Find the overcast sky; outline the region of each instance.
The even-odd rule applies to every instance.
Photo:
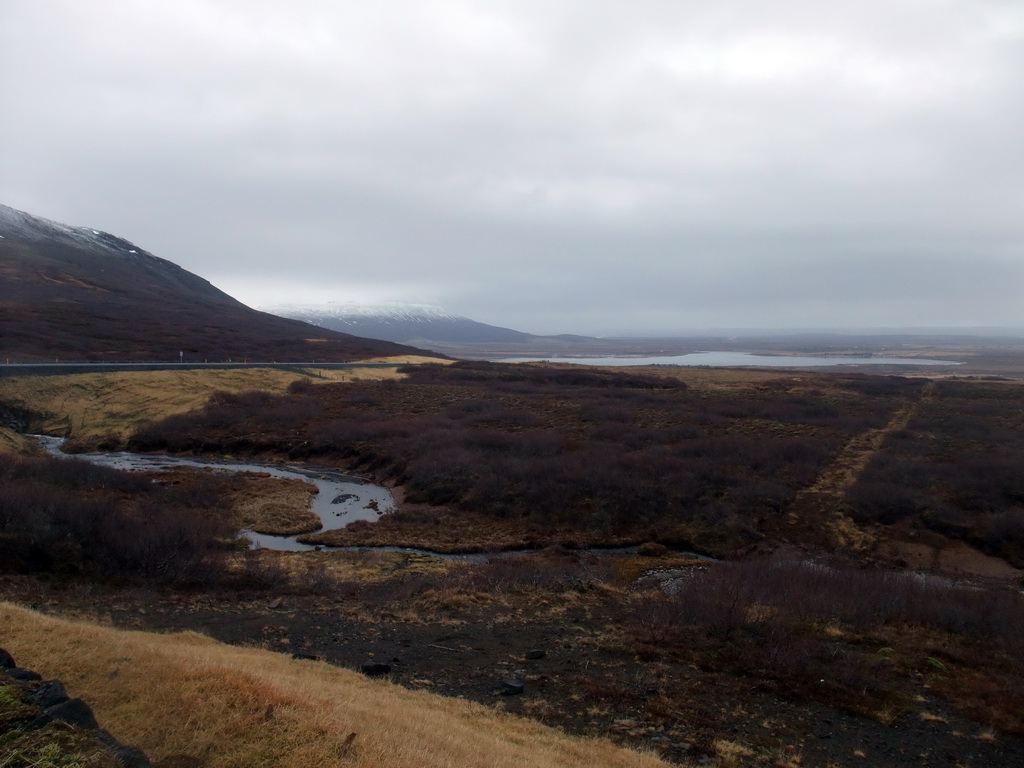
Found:
[[[869,0],[839,4],[812,0],[362,0],[0,0],[0,202],[51,219],[110,231],[203,276],[249,305],[338,301],[432,303],[482,321],[540,333],[739,327],[834,327],[988,325],[1024,327],[1024,4],[1019,0]]]

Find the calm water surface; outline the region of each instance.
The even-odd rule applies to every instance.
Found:
[[[764,367],[830,367],[850,365],[901,365],[924,366],[953,366],[963,364],[955,361],[914,358],[873,356],[869,357],[848,357],[761,355],[739,352],[721,352],[709,351],[683,355],[642,357],[620,356],[587,358],[575,357],[504,358],[495,362],[555,362],[602,366],[646,366],[659,365],[682,366],[737,367],[755,366]]]

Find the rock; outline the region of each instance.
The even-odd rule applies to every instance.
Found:
[[[44,714],[55,720],[59,720],[78,727],[91,730],[97,730],[99,726],[89,706],[80,699],[68,699],[70,700],[51,706],[45,710]]]
[[[99,748],[108,750],[123,768],[153,768],[143,750],[120,744],[109,732],[100,729],[90,707],[80,699],[69,699],[64,685],[58,680],[43,681],[40,675],[31,670],[15,667],[9,653],[0,650],[0,663],[6,666],[5,675],[23,683],[23,702],[42,713],[27,723],[15,723],[19,731],[26,732],[35,731],[57,721],[82,731],[80,737]],[[111,762],[108,756],[102,764],[106,765]],[[5,728],[0,728],[0,738],[4,735]]]
[[[94,734],[107,746],[112,754],[116,756],[123,768],[152,768],[152,764],[142,750],[136,747],[127,746],[120,743],[107,730],[97,729]]]
[[[54,721],[53,718],[45,714],[42,714],[26,724],[20,727],[20,730],[27,732],[33,731],[41,728]]]
[[[524,655],[525,659],[530,660],[537,660],[545,658],[546,654],[546,650],[542,649],[531,649],[526,651]]]
[[[0,648],[0,669],[8,669],[16,667],[13,657],[4,649]]]
[[[521,695],[525,689],[524,683],[520,681],[512,679],[506,679],[501,681],[499,689],[499,693],[504,696]]]
[[[44,682],[33,691],[29,692],[25,697],[28,702],[37,706],[45,710],[51,707],[69,700],[66,690],[62,683],[56,680],[49,680]]]
[[[178,754],[166,757],[156,763],[155,768],[202,768],[206,764],[202,759],[188,755]]]
[[[283,600],[280,596],[270,601],[267,607],[270,609],[276,609],[281,607]]]
[[[4,670],[6,674],[13,679],[26,682],[33,681],[38,681],[42,679],[41,675],[31,670],[15,667]]]
[[[148,758],[140,748],[120,745],[112,747],[112,751],[119,760],[124,768],[152,768],[152,765]]]
[[[366,662],[361,665],[360,670],[364,675],[372,677],[386,675],[391,672],[391,667],[389,664],[376,662]]]

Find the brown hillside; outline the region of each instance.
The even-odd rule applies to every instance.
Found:
[[[343,361],[408,354],[423,354],[422,350],[321,329],[302,322],[276,317],[247,307],[199,277],[166,260],[155,257],[123,239],[90,229],[66,226],[0,205],[0,359],[13,361],[91,360],[100,361],[177,361],[182,352],[186,361]]]

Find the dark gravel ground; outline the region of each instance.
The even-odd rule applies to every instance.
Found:
[[[905,710],[889,724],[817,703],[788,697],[770,680],[729,672],[709,671],[667,655],[651,658],[628,645],[627,608],[620,593],[595,588],[544,596],[536,593],[492,599],[470,595],[433,602],[387,594],[380,586],[329,597],[285,594],[163,593],[153,591],[79,587],[53,588],[25,578],[0,580],[0,596],[49,612],[92,616],[122,627],[161,631],[193,630],[232,644],[258,645],[277,652],[315,657],[334,665],[357,669],[368,663],[388,665],[387,679],[404,686],[469,699],[537,719],[570,732],[606,736],[626,744],[656,750],[668,760],[690,764],[794,766],[929,766],[970,767],[1024,765],[1024,741],[963,717],[922,686]],[[522,684],[522,693],[511,694],[506,680]]]

